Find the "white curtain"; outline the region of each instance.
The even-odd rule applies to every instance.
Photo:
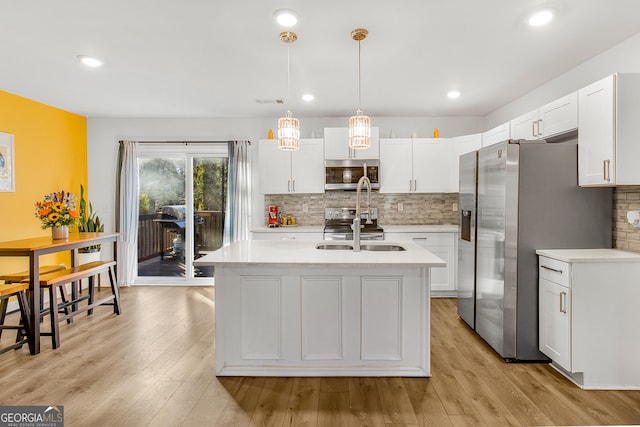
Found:
[[[138,176],[137,155],[138,143],[134,141],[121,141],[119,147],[117,179],[116,216],[116,223],[117,231],[122,233],[117,246],[117,256],[118,260],[117,269],[118,285],[123,286],[129,286],[133,283],[136,273],[139,201],[138,196]]]
[[[227,195],[227,204],[225,216],[225,226],[223,243],[226,245],[236,241],[249,239],[249,230],[251,206],[251,171],[249,153],[249,141],[231,141],[229,144],[229,161]]]

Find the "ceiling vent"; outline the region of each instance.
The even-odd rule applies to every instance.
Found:
[[[284,104],[284,99],[256,99],[255,102],[259,104]]]

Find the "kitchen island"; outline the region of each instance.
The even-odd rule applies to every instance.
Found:
[[[350,245],[351,241],[268,241],[253,240],[233,243],[197,260],[195,265],[215,266],[215,339],[216,375],[249,376],[430,376],[430,297],[429,293],[430,267],[445,267],[445,262],[422,247],[412,242],[397,244],[387,241],[365,242],[361,252],[345,249],[317,249],[322,245]],[[404,250],[380,250],[382,245]]]

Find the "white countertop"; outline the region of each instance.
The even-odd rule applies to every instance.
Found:
[[[450,232],[458,232],[458,225],[454,224],[436,225],[388,225],[380,224],[384,231],[384,232],[405,233],[439,232],[443,233]],[[261,227],[251,229],[251,232],[258,233],[272,233],[285,232],[308,233],[322,233],[324,226],[321,225],[311,226],[298,225],[300,226]]]
[[[458,232],[458,225],[454,224],[445,224],[443,225],[381,225],[385,232],[402,233],[411,233],[434,232],[446,233],[451,232]]]
[[[194,265],[211,266],[247,266],[251,265],[276,266],[315,266],[319,265],[348,266],[352,267],[361,266],[371,267],[378,266],[444,267],[447,263],[429,251],[412,242],[404,241],[398,244],[404,247],[407,251],[365,251],[355,252],[351,250],[321,250],[315,248],[317,244],[337,243],[342,244],[349,244],[353,241],[323,241],[263,240],[236,241],[194,261]],[[362,244],[380,245],[393,244],[389,241],[363,241]]]
[[[615,249],[610,249],[605,248],[601,249],[546,249],[536,250],[536,254],[561,261],[574,263],[585,262],[640,262],[640,253],[626,251]]]

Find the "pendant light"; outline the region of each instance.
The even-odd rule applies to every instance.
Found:
[[[349,147],[352,149],[368,149],[370,146],[371,122],[370,118],[368,116],[364,115],[361,109],[361,82],[360,59],[360,42],[366,38],[368,34],[367,29],[354,29],[351,33],[352,39],[358,41],[358,108],[355,116],[350,117],[349,122]]]
[[[280,118],[278,121],[278,149],[285,151],[295,151],[299,149],[300,131],[299,120],[293,117],[291,111],[287,111],[285,117]],[[297,36],[294,32],[285,31],[280,34],[280,39],[284,42],[288,44],[287,49],[287,99],[290,99],[290,78],[289,49],[291,44],[297,40]]]

